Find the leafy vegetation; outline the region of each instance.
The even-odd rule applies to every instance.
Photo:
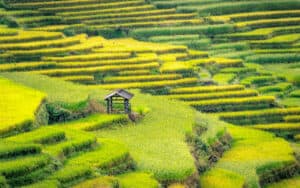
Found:
[[[207,1],[185,0],[124,0],[62,0],[58,1],[24,0],[0,0],[0,81],[1,87],[0,112],[0,187],[143,187],[250,187],[282,187],[297,186],[298,159],[299,125],[299,60],[300,42],[299,11],[300,5],[298,0],[244,1],[211,0]],[[104,96],[110,92],[104,89],[116,89],[120,88],[135,89],[130,91],[136,95],[131,101],[132,115],[106,114]]]

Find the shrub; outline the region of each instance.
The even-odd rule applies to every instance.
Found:
[[[7,26],[15,28],[19,27],[19,25],[17,21],[16,22],[15,18],[8,16],[1,16],[0,20],[0,24],[9,25]]]
[[[4,188],[8,188],[8,185],[7,185],[5,177],[1,176],[0,177],[0,186]],[[1,3],[0,5],[1,7]]]
[[[293,97],[300,98],[300,90],[296,90],[292,92],[291,92],[290,96]]]
[[[144,116],[151,111],[151,109],[147,107],[141,106],[137,107],[135,107],[134,106],[133,111],[138,113],[140,115]]]
[[[292,80],[295,85],[300,86],[300,75],[296,75],[298,76],[294,76],[293,80]]]

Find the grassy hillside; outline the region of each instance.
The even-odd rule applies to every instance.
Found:
[[[208,0],[204,1],[152,0],[147,1],[141,0],[52,0],[47,2],[39,0],[2,0],[0,5],[0,80],[2,88],[0,126],[0,187],[24,186],[29,187],[179,187],[279,187],[297,184],[300,124],[299,74],[300,0],[247,1]],[[103,97],[111,90],[119,88],[130,89],[135,95],[132,102],[133,110],[138,113],[141,120],[133,124],[125,115],[106,115]]]

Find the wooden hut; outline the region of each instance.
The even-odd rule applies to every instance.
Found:
[[[131,111],[130,99],[134,96],[133,94],[123,89],[118,89],[111,93],[106,96],[105,99],[107,103],[107,113],[111,114],[112,113],[124,113],[129,114]],[[121,108],[120,110],[120,106],[123,106],[122,110]],[[116,107],[114,106],[119,105]]]

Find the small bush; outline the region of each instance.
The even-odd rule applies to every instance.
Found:
[[[2,16],[4,17],[0,18],[0,24],[9,25],[7,26],[12,27],[14,28],[19,27],[19,25],[15,19],[15,18],[8,16]],[[0,1],[0,5],[1,7],[1,3]]]
[[[151,109],[147,107],[143,106],[137,106],[139,107],[135,107],[134,106],[133,111],[138,113],[140,115],[144,116],[151,111]]]

